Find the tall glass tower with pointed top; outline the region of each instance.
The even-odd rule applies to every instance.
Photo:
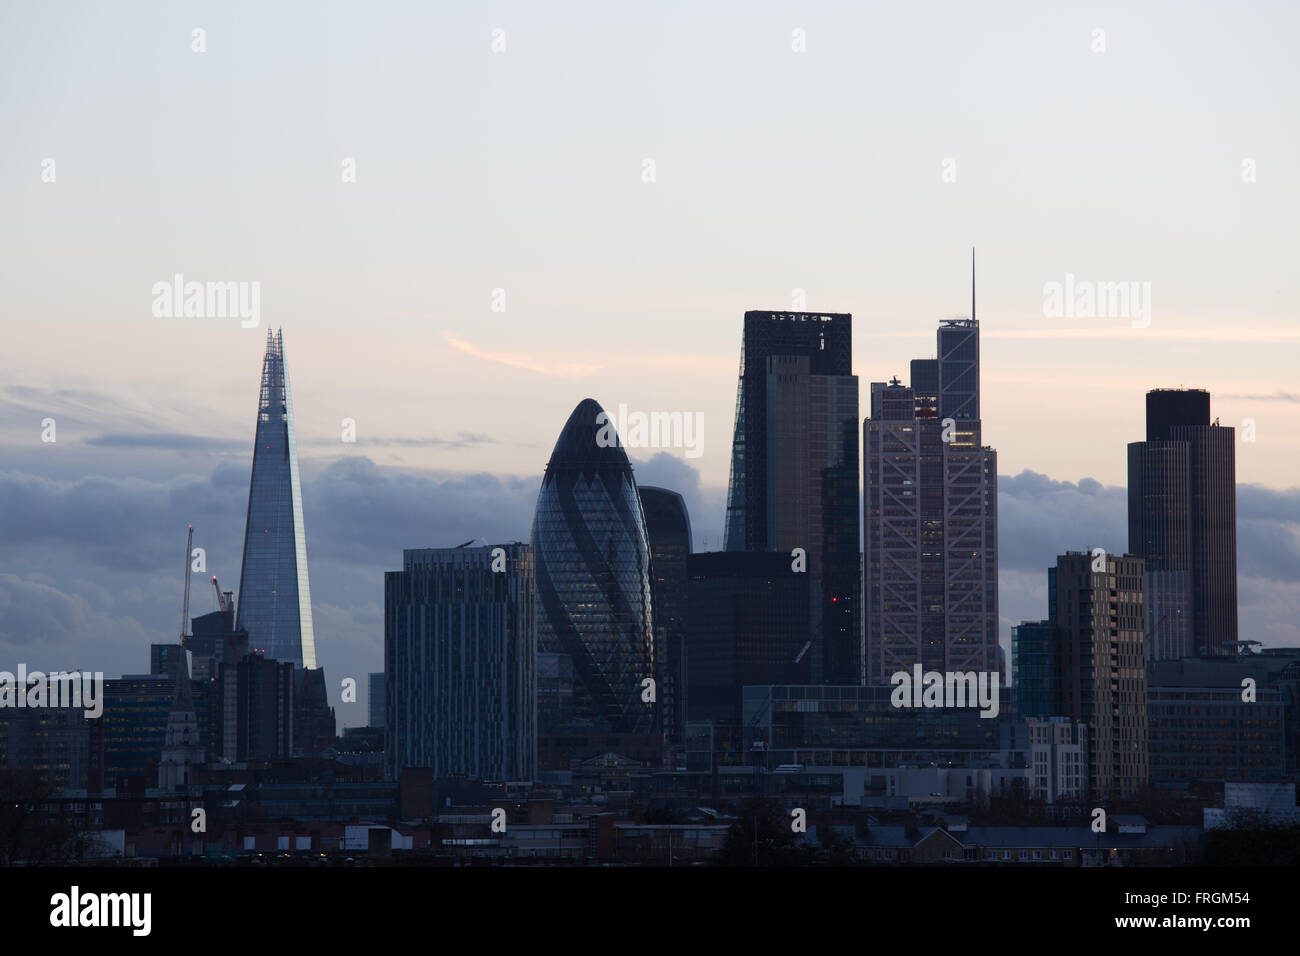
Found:
[[[539,667],[555,665],[540,658],[564,658],[573,665],[573,703],[564,728],[584,727],[599,732],[643,734],[654,732],[655,713],[642,699],[643,680],[655,677],[650,553],[643,510],[629,460],[600,405],[588,397],[575,408],[558,439],[544,475],[538,499],[531,539],[535,555]],[[555,721],[545,716],[538,728],[543,734],[556,730]]]
[[[294,413],[283,347],[282,331],[268,331],[262,372],[239,593],[237,627],[247,629],[250,649],[260,650],[266,657],[294,663],[295,667],[315,669],[316,663],[301,494],[294,425]]]

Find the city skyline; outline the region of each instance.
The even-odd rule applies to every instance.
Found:
[[[340,921],[313,917],[332,878],[348,911],[418,919],[444,898],[489,925],[564,926],[566,882],[599,881],[596,910],[625,912],[635,879],[705,866],[742,880],[858,868],[896,919],[927,927],[941,898],[996,911],[1023,900],[1018,936],[1149,928],[1268,929],[1270,868],[1300,866],[1300,241],[1300,8],[1295,0],[884,2],[781,0],[651,4],[285,0],[187,4],[17,0],[0,12],[0,263],[0,868],[13,875],[17,931],[85,927],[177,940],[193,937],[193,899],[252,881],[272,887],[242,935],[293,912],[307,941]],[[549,884],[527,900],[469,886],[527,869]],[[1188,884],[1210,871],[1238,874],[1229,888]]]
[[[1241,635],[1275,645],[1293,639],[1300,612],[1300,408],[1290,359],[1299,340],[1294,187],[1284,173],[1297,149],[1296,21],[1280,8],[1262,8],[1253,24],[1209,4],[1189,5],[1184,18],[1102,5],[1094,21],[1062,8],[1017,23],[950,4],[936,17],[909,10],[660,10],[648,21],[626,11],[548,19],[519,6],[502,6],[499,23],[466,11],[335,12],[351,29],[213,10],[205,53],[194,53],[185,14],[80,7],[75,19],[32,8],[0,41],[13,82],[0,89],[0,114],[15,147],[0,158],[0,189],[15,224],[0,237],[9,277],[0,293],[9,344],[0,359],[0,450],[5,498],[26,504],[0,520],[0,650],[12,659],[56,656],[109,671],[175,630],[177,536],[190,522],[224,586],[236,585],[248,481],[248,373],[268,327],[283,327],[291,342],[305,521],[311,536],[314,626],[332,682],[378,667],[382,576],[402,548],[524,538],[554,429],[577,401],[701,412],[707,427],[699,459],[629,449],[637,481],[675,489],[687,499],[699,550],[722,548],[739,324],[745,310],[852,313],[860,411],[870,382],[907,377],[909,360],[929,352],[935,321],[966,312],[968,246],[979,246],[983,441],[999,450],[1000,642],[1015,622],[1042,617],[1045,568],[1063,547],[1125,548],[1126,443],[1141,440],[1145,391],[1181,385],[1207,388],[1224,423],[1237,429]],[[151,287],[180,273],[199,281],[261,282],[261,320],[155,317]],[[1150,282],[1150,317],[1047,315],[1049,284]],[[345,726],[363,723],[365,694],[339,712]],[[106,111],[90,77],[111,77],[114,108]],[[57,443],[40,441],[44,418],[58,423]],[[794,29],[807,31],[806,52],[790,49]],[[508,37],[503,54],[490,48],[497,25]],[[344,419],[356,422],[356,443],[341,440]]]
[[[658,483],[671,486],[692,500],[693,513],[702,515],[694,524],[702,525],[706,531],[696,543],[697,550],[720,550],[725,500],[718,489],[713,489],[714,497],[709,497],[709,489],[701,489],[698,484],[698,474],[691,466],[690,462],[669,452],[658,451],[650,460],[642,459],[632,465],[634,471],[643,468],[654,474],[671,476],[655,478]],[[1025,593],[1010,602],[1012,610],[1004,608],[1000,618],[1000,644],[1005,651],[1009,649],[1010,628],[1018,621],[1035,619],[1041,615],[1042,587],[1031,585]],[[1033,472],[1012,477],[1012,482],[1021,479],[1032,486],[1036,484],[1058,492],[1097,498],[1099,493],[1121,492],[1113,496],[1119,511],[1116,516],[1119,531],[1127,531],[1124,512],[1125,503],[1121,488],[1099,488],[1086,490],[1086,483],[1082,483],[1070,491],[1071,486],[1052,482],[1044,482],[1043,476]],[[355,668],[345,663],[349,658],[363,666],[373,666],[373,651],[366,649],[370,643],[367,638],[361,638],[360,645],[345,649],[347,642],[345,637],[343,669],[349,676]],[[345,707],[340,716],[346,726],[355,726],[364,722],[364,704],[369,694],[361,696],[357,714],[350,715]],[[1079,545],[1078,537],[1061,534],[1055,537],[1056,544],[1047,548],[1059,550]],[[508,529],[492,536],[501,540],[519,539],[523,537],[518,526],[513,525]],[[1111,550],[1121,554],[1126,548],[1123,537],[1112,535]],[[433,546],[448,546],[461,532],[444,534]],[[530,479],[526,476],[520,476],[518,483],[520,494],[527,496]],[[500,514],[486,519],[486,525],[501,521]],[[1028,577],[1038,577],[1038,567],[1029,570]],[[163,589],[169,592],[174,585],[169,579]],[[1106,543],[1089,539],[1083,543],[1090,545]],[[203,451],[204,455],[220,455],[220,452]],[[712,537],[707,531],[711,523],[715,529]],[[512,476],[502,476],[505,483],[509,484]],[[221,556],[219,560],[229,562],[229,556]],[[1006,580],[1002,579],[1002,590],[1006,591]],[[700,507],[700,501],[706,502],[708,506]],[[1054,555],[1046,555],[1046,560],[1052,560]],[[1265,640],[1265,645],[1277,642]],[[953,320],[943,320],[947,325]],[[414,543],[407,541],[402,546]],[[923,366],[926,360],[919,360]],[[1116,452],[1122,458],[1122,452]]]

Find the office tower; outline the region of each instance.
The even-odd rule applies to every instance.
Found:
[[[793,571],[788,553],[724,552],[690,554],[688,561],[688,708],[690,721],[711,721],[716,725],[739,725],[745,685],[812,684],[809,590],[811,586],[809,575]]]
[[[1295,706],[1293,692],[1274,680],[1258,654],[1151,662],[1147,671],[1150,777],[1153,787],[1180,787],[1200,781],[1229,782],[1283,780],[1287,774],[1287,709]],[[1248,678],[1256,682],[1252,700],[1243,700],[1243,682]]]
[[[852,371],[851,315],[750,311],[745,314],[727,514],[725,550],[735,552],[804,551],[809,584],[812,679],[817,682],[859,683],[863,680],[860,606],[861,576],[858,489],[858,382]]]
[[[1023,622],[1012,628],[1012,682],[1018,707],[1017,717],[1046,719],[1056,715],[1060,700],[1059,681],[1060,675],[1059,646],[1055,628],[1050,620],[1035,622]]]
[[[1088,725],[1090,792],[1095,797],[1134,795],[1149,782],[1143,561],[1140,557],[1067,552],[1049,572],[1050,615],[1059,643],[1059,703],[1054,713]]]
[[[91,728],[100,721],[88,719],[83,706],[54,706],[26,707],[0,706],[0,770],[27,777],[38,787],[52,791],[87,788],[91,769]],[[58,691],[50,675],[43,675],[44,699],[54,702]],[[36,689],[33,681],[27,688],[29,696]]]
[[[925,670],[1002,672],[998,641],[998,591],[996,451],[983,445],[979,405],[979,324],[973,319],[944,320],[937,329],[937,358],[912,361],[910,387],[897,380],[870,384],[870,416],[863,424],[865,625],[868,681],[879,684],[919,662]]]
[[[539,652],[537,658],[536,678],[538,707],[537,724],[540,733],[547,733],[554,729],[573,725],[576,715],[576,697],[573,658],[566,654]],[[543,769],[556,769],[548,765]]]
[[[537,504],[531,538],[536,564],[538,652],[569,657],[573,678],[572,726],[613,733],[653,734],[656,721],[652,706],[642,701],[643,681],[655,675],[649,548],[643,514],[632,469],[620,441],[597,441],[598,433],[609,428],[603,408],[591,398],[579,403],[564,426],[546,468]],[[556,728],[544,725],[538,731],[548,732]]]
[[[197,713],[193,700],[191,681],[185,651],[182,645],[176,643],[173,654],[167,655],[173,686],[173,699],[169,714],[157,775],[158,789],[168,792],[185,789],[194,783],[194,772],[207,762],[207,750],[200,735]]]
[[[368,726],[372,728],[383,728],[385,724],[385,683],[386,677],[383,672],[368,674]]]
[[[177,660],[186,661],[185,665],[188,671],[188,665],[185,647],[181,644],[176,643],[150,644],[150,673],[155,675],[174,676],[176,672]]]
[[[334,710],[330,705],[323,668],[310,669],[298,668],[294,672],[293,717],[293,753],[297,756],[318,756],[332,749],[336,741],[336,720]]]
[[[248,653],[242,659],[225,661],[218,666],[214,688],[214,754],[232,762],[289,758],[294,755],[295,669],[292,662],[274,660],[257,653]]]
[[[1171,660],[1189,656],[1230,654],[1238,637],[1237,600],[1235,484],[1235,429],[1210,422],[1210,393],[1199,389],[1157,389],[1146,393],[1147,440],[1128,444],[1129,550],[1146,561],[1147,589],[1148,652],[1152,660]]]
[[[191,622],[191,633],[184,638],[184,647],[190,651],[192,679],[199,683],[210,683],[216,680],[219,666],[226,662],[234,663],[242,659],[249,651],[249,640],[246,630],[234,628],[234,604],[231,592],[225,592],[222,596],[222,606],[219,610],[193,618]]]
[[[515,543],[491,546],[404,550],[404,570],[385,574],[386,763],[389,779],[398,780],[407,768],[429,768],[434,779],[459,774],[486,781],[533,780],[536,765],[535,692],[536,643],[534,555],[530,545]]]
[[[999,761],[1000,728],[1008,722],[1011,708],[1003,695],[997,719],[981,717],[977,707],[899,708],[890,700],[895,689],[885,684],[851,687],[831,685],[747,685],[743,692],[744,750],[756,739],[766,744],[769,766],[800,763],[806,768],[866,768],[865,785],[874,789],[881,784],[870,779],[886,769],[901,767],[996,765]]]
[[[140,778],[139,786],[152,786],[157,780],[156,767],[167,738],[167,729],[175,693],[175,681],[170,675],[126,675],[120,678],[105,680],[103,713],[99,720],[101,726],[96,728],[102,740],[102,782],[104,787],[115,788],[122,786],[123,778]]]
[[[281,333],[268,330],[261,381],[236,625],[249,633],[251,647],[268,657],[310,669],[316,667],[315,648],[292,399]]]
[[[687,627],[685,617],[687,594],[687,561],[692,549],[690,522],[684,499],[678,493],[660,488],[641,486],[639,490],[651,556],[652,615],[657,669],[657,696],[659,727],[670,745],[682,744],[685,730],[687,685],[685,663]]]

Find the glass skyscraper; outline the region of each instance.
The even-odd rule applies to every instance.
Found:
[[[1231,644],[1238,639],[1235,488],[1235,429],[1210,422],[1210,393],[1200,389],[1157,389],[1146,393],[1146,441],[1128,444],[1129,551],[1145,559],[1148,660],[1173,660],[1188,656],[1232,654]]]
[[[629,460],[620,442],[598,443],[597,438],[606,420],[600,404],[587,398],[574,409],[558,439],[542,480],[532,533],[535,556],[538,611],[538,649],[550,665],[572,672],[572,706],[563,709],[571,726],[615,733],[651,733],[657,723],[652,705],[642,702],[642,681],[655,675],[649,548],[643,512]],[[539,726],[541,733],[556,729],[550,726]],[[548,706],[544,716],[557,712]]]
[[[261,382],[238,604],[237,627],[248,631],[250,648],[276,660],[292,662],[297,667],[315,669],[316,663],[301,494],[294,427],[294,416],[281,332],[268,331]]]
[[[640,486],[639,491],[651,554],[652,611],[656,657],[660,725],[669,744],[683,742],[685,732],[687,679],[685,665],[686,642],[687,562],[692,550],[690,522],[685,502],[679,493],[663,488]]]
[[[863,661],[860,612],[861,562],[858,486],[858,380],[852,373],[852,317],[848,314],[749,311],[745,313],[726,524],[725,550],[749,552],[803,550],[809,582],[810,661],[814,683],[861,683]]]

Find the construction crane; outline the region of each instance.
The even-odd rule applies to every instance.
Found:
[[[213,575],[211,581],[216,594],[219,610],[225,612],[231,610],[231,602],[221,590],[219,585],[217,576]]]
[[[185,555],[185,574],[184,597],[180,634],[180,643],[185,644],[189,623],[190,579],[193,532],[193,525],[188,525],[187,543]]]

